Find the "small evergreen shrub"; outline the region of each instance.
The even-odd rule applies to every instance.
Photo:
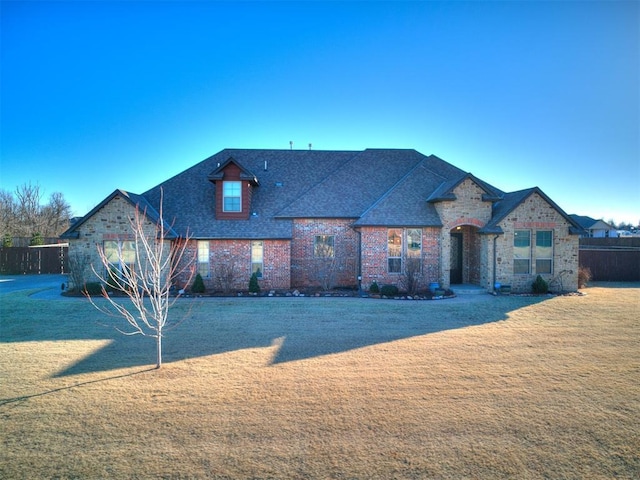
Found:
[[[8,232],[4,234],[2,241],[2,247],[12,247],[13,245],[13,239],[11,235]]]
[[[380,289],[376,281],[373,281],[369,288],[369,292],[373,294],[377,294],[380,293]]]
[[[544,294],[548,292],[548,284],[539,274],[536,279],[533,283],[532,285],[533,293],[540,294]]]
[[[93,296],[102,295],[102,284],[99,282],[88,282],[86,283],[85,283],[82,289],[82,293],[86,295]]]
[[[44,240],[43,236],[39,233],[34,233],[31,238],[30,241],[30,246],[35,246],[44,245]]]
[[[260,292],[260,288],[258,280],[257,272],[253,272],[253,273],[250,278],[249,283],[249,292],[252,293],[256,294]]]
[[[578,288],[582,288],[586,287],[589,281],[591,280],[592,276],[590,269],[586,267],[580,267],[578,271]]]
[[[203,279],[200,273],[198,273],[195,278],[193,284],[191,288],[192,293],[204,293],[205,291],[205,287]]]
[[[393,285],[383,285],[380,289],[380,294],[384,296],[391,297],[398,295],[399,291],[397,286]]]

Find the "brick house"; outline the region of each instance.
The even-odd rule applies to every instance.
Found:
[[[167,242],[189,235],[191,248],[207,288],[246,290],[251,272],[257,272],[262,289],[287,289],[316,286],[325,288],[361,286],[366,289],[374,282],[407,288],[409,278],[422,289],[434,282],[453,290],[457,284],[474,284],[492,291],[496,282],[511,285],[513,291],[528,291],[538,273],[548,280],[561,275],[566,289],[577,289],[579,226],[537,187],[508,194],[435,156],[426,156],[414,150],[372,149],[361,151],[321,151],[225,149],[140,195],[116,190],[62,235],[70,242],[70,254],[86,253],[97,267],[96,243],[110,249],[125,248],[130,239],[128,220],[135,208],[146,209],[150,224],[157,220],[162,195],[163,217],[171,226]]]

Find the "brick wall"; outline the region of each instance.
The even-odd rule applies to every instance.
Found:
[[[388,227],[364,227],[360,229],[362,250],[362,287],[367,290],[375,280],[379,285],[390,284],[398,286],[402,286],[403,274],[388,273],[387,256]],[[426,288],[429,283],[438,281],[440,269],[440,228],[422,228],[422,274],[420,280],[421,288]]]
[[[322,271],[333,267],[326,267],[327,260],[314,257],[314,243],[316,235],[335,235],[335,286],[351,287],[357,285],[358,243],[357,233],[351,226],[353,220],[345,219],[296,219],[293,223],[293,237],[291,247],[291,286],[298,288],[308,286],[321,286],[320,276]]]
[[[209,276],[204,276],[203,280],[208,291],[244,291],[248,289],[249,280],[251,276],[251,240],[247,239],[237,240],[208,240],[209,246]],[[290,261],[290,242],[286,240],[263,240],[263,271],[259,283],[261,290],[270,290],[289,289],[291,284],[289,267]],[[189,246],[192,255],[197,254],[197,241],[191,240]]]

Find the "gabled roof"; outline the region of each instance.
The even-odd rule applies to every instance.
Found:
[[[378,200],[366,210],[354,224],[356,226],[387,226],[391,227],[404,226],[424,227],[429,226],[441,227],[442,223],[434,205],[425,201],[428,195],[441,180],[440,174],[429,170],[428,162],[424,159],[410,170]]]
[[[598,220],[588,216],[582,216],[574,214],[568,215],[578,224],[585,230],[596,229],[600,229],[604,230],[608,229],[611,230],[615,230],[612,226],[602,220]]]
[[[484,192],[483,197],[483,201],[487,201],[494,202],[500,200],[504,193],[476,177],[470,173],[465,173],[457,178],[442,182],[429,196],[427,199],[428,202],[433,203],[444,201],[452,201],[457,200],[453,190],[463,182],[468,179],[470,180],[480,187]]]
[[[435,204],[440,201],[455,200],[454,189],[468,178],[483,190],[483,201],[493,202],[493,218],[480,232],[485,233],[502,233],[498,223],[530,195],[536,192],[566,217],[570,224],[580,229],[562,210],[537,188],[510,193],[505,193],[489,184],[433,155],[426,156],[411,149],[368,149],[360,151],[226,149],[211,156],[140,195],[117,190],[65,233],[66,238],[72,238],[77,228],[118,194],[142,210],[146,209],[148,218],[157,220],[161,199],[165,222],[172,226],[171,235],[201,239],[290,239],[293,235],[293,218],[340,218],[353,220],[354,227],[375,226],[438,227],[442,226]],[[215,219],[216,180],[224,179],[225,168],[232,163],[240,169],[242,179],[251,182],[251,210],[247,220],[227,220]]]
[[[509,193],[505,193],[500,201],[493,203],[492,219],[479,231],[482,233],[494,233],[499,234],[503,232],[499,225],[502,220],[532,195],[536,194],[545,200],[548,204],[562,215],[570,225],[570,233],[575,234],[581,234],[583,229],[538,187],[531,188]]]
[[[160,219],[160,213],[147,200],[144,196],[125,191],[120,189],[116,189],[107,197],[83,217],[71,225],[60,237],[63,238],[78,238],[78,233],[77,229],[81,226],[96,213],[115,198],[119,196],[126,200],[135,208],[136,208],[148,218],[150,222],[157,224]],[[171,226],[164,220],[164,229],[166,233],[165,238],[170,239],[179,237]]]
[[[160,201],[160,189],[164,189],[164,203],[165,217],[175,221],[174,227],[179,233],[189,230],[194,238],[247,239],[290,239],[292,235],[292,221],[288,219],[278,219],[275,214],[293,203],[306,192],[344,165],[359,152],[345,151],[273,150],[246,149],[225,149],[182,172],[143,194],[151,204],[158,205]],[[215,220],[215,184],[210,181],[210,174],[223,166],[230,158],[239,166],[257,177],[258,185],[253,187],[249,220]]]
[[[224,176],[224,171],[227,166],[231,163],[235,164],[240,170],[240,179],[248,181],[255,185],[259,184],[257,177],[241,164],[232,157],[229,157],[225,162],[219,163],[215,170],[210,173],[208,177],[210,181],[222,180]]]

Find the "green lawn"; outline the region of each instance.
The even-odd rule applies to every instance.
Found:
[[[640,474],[640,357],[639,284],[591,287],[585,296],[549,297],[490,297],[436,301],[404,301],[345,298],[224,298],[181,300],[172,315],[185,321],[167,333],[163,369],[155,370],[153,339],[122,336],[104,324],[117,320],[102,316],[83,299],[39,299],[20,292],[1,296],[0,345],[0,478],[555,478],[637,478]]]

